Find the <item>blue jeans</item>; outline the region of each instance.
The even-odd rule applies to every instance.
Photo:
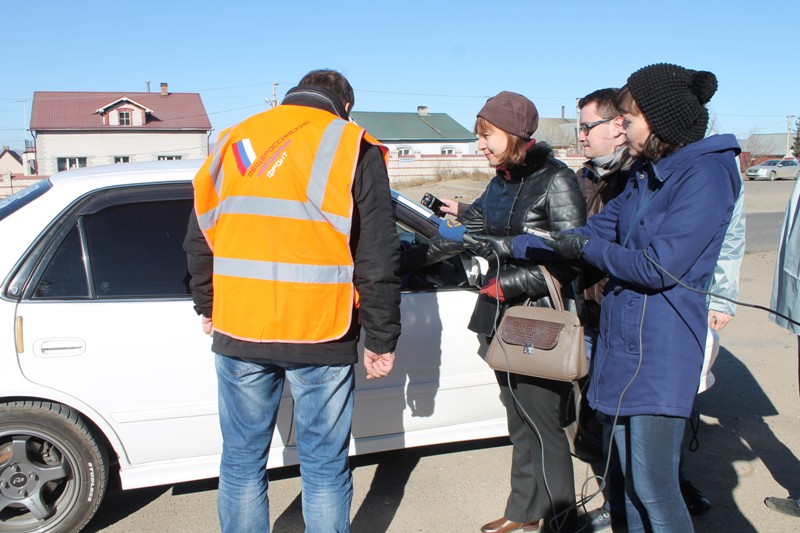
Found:
[[[659,533],[673,532],[680,533],[690,533],[694,531],[690,516],[681,494],[678,477],[681,446],[685,425],[685,418],[651,415],[639,415],[627,417],[620,417],[613,429],[614,443],[618,450],[622,470],[625,477],[625,495],[628,533],[645,531]]]
[[[602,425],[603,462],[602,467],[604,472],[608,463],[608,470],[606,474],[604,495],[606,500],[603,507],[611,513],[613,525],[620,527],[627,522],[626,513],[625,482],[619,459],[619,455],[616,445],[612,446],[614,417],[597,412],[598,418]]]
[[[270,530],[266,464],[285,378],[289,381],[294,402],[294,418],[302,484],[302,508],[307,532],[348,532],[352,494],[352,479],[348,461],[348,452],[352,419],[354,388],[354,375],[352,365],[327,366],[256,362],[216,355],[220,424],[223,440],[218,496],[218,511],[222,533],[264,533]]]

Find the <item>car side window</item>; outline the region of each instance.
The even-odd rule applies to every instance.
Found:
[[[191,200],[171,200],[114,205],[83,218],[89,254],[94,292],[97,298],[182,296],[189,294],[186,255],[182,248],[188,217],[192,207]]]
[[[426,291],[467,286],[466,274],[460,257],[456,256],[440,262],[426,266],[411,272],[404,273],[401,279],[401,290],[406,291]],[[401,253],[412,253],[413,248],[427,245],[428,239],[401,222],[397,222],[397,230],[401,245]]]
[[[78,219],[46,267],[34,290],[33,299],[94,298],[98,299],[186,297],[190,294],[188,283],[189,278],[185,253],[182,246],[192,202],[191,198],[174,200],[141,201],[108,205],[97,211],[80,215]],[[88,273],[84,261],[84,248],[88,259]]]
[[[34,291],[33,298],[38,299],[89,298],[89,292],[86,274],[82,257],[82,251],[80,233],[77,225],[75,225],[60,245],[47,266]]]

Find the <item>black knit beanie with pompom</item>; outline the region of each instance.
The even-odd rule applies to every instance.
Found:
[[[698,141],[704,138],[709,119],[708,111],[705,107],[718,88],[716,76],[712,72],[691,70],[672,64],[660,63],[644,67],[631,74],[626,83],[637,105],[646,119],[653,133],[667,143],[682,145]]]

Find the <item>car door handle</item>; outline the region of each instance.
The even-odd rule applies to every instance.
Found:
[[[33,343],[33,350],[35,355],[39,357],[69,357],[81,355],[85,352],[86,345],[82,339],[74,338],[55,338],[53,339],[44,339],[38,340]]]

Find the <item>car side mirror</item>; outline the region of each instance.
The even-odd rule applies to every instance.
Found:
[[[460,257],[466,273],[466,278],[468,285],[478,288],[482,288],[482,283],[481,283],[483,276],[488,270],[488,262],[483,258],[462,253]]]

